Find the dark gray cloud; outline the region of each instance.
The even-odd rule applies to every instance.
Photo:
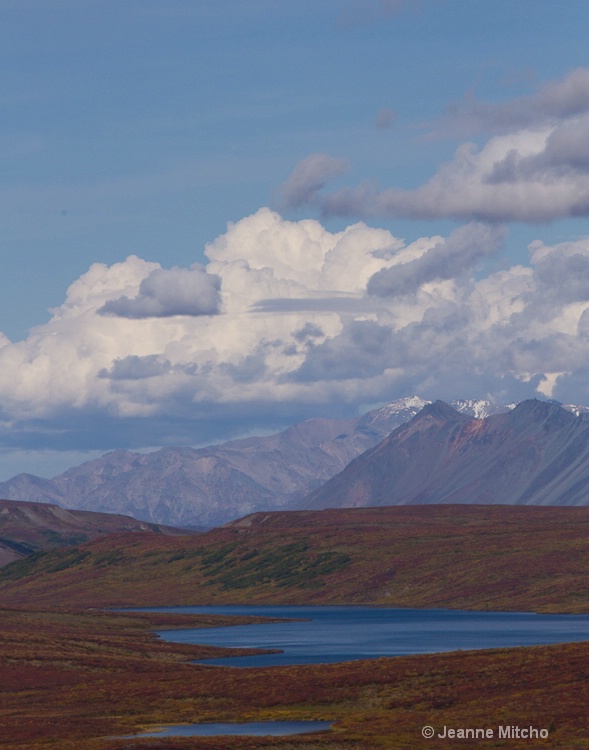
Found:
[[[308,205],[318,205],[325,216],[380,217],[411,219],[431,219],[448,218],[471,221],[543,223],[570,217],[589,216],[589,68],[578,68],[559,80],[546,83],[535,94],[498,104],[482,104],[470,99],[461,107],[456,107],[440,126],[453,134],[465,132],[489,132],[494,135],[480,148],[471,143],[464,143],[458,147],[453,158],[442,165],[428,181],[414,189],[407,190],[395,186],[382,189],[369,180],[318,196],[315,190]]]
[[[577,327],[577,332],[579,339],[585,342],[589,342],[589,307],[581,315],[578,322]]]
[[[471,310],[464,304],[447,302],[436,304],[424,312],[422,319],[396,330],[389,326],[370,321],[355,321],[345,325],[341,333],[309,348],[302,366],[290,376],[292,380],[307,383],[326,382],[332,390],[342,381],[351,384],[361,382],[365,393],[385,387],[390,394],[416,393],[425,398],[455,398],[458,392],[467,398],[480,398],[484,396],[498,403],[506,403],[532,397],[544,380],[544,372],[561,366],[564,361],[579,363],[584,357],[573,352],[576,338],[548,333],[536,339],[532,336],[519,336],[499,325],[481,331],[480,322],[473,322]],[[515,375],[523,369],[531,374],[524,379]]]
[[[103,369],[99,371],[98,377],[103,378],[108,378],[112,380],[139,380],[168,374],[171,368],[171,364],[167,359],[163,359],[158,355],[154,355],[140,356],[133,355],[120,359],[116,359],[109,370]]]
[[[583,301],[589,301],[589,255],[578,252],[568,254],[562,253],[551,253],[537,262],[534,275],[538,285],[537,301],[545,306],[549,301],[552,307],[561,307],[567,303]]]
[[[514,183],[534,180],[546,182],[557,182],[568,175],[571,179],[589,173],[589,115],[571,122],[567,122],[555,128],[547,138],[544,150],[531,156],[524,156],[514,149],[509,151],[502,159],[496,162],[486,180],[486,184]],[[579,196],[581,203],[584,197]]]
[[[316,346],[311,345],[303,365],[288,378],[295,381],[310,382],[321,380],[330,381],[374,377],[391,365],[392,356],[391,352],[393,333],[390,328],[371,321],[352,321],[344,329],[342,333]]]
[[[386,373],[398,372],[393,378],[396,391],[402,392],[404,387],[424,394],[426,387],[430,393],[437,387],[438,381],[446,378],[445,371],[457,372],[464,369],[464,381],[468,372],[472,378],[475,368],[469,335],[469,315],[465,307],[451,303],[437,305],[424,312],[423,319],[397,330],[374,321],[349,321],[339,334],[315,346],[310,346],[303,364],[291,377],[295,381],[310,382],[325,381],[330,382],[346,380],[352,381],[384,378],[388,380]]]
[[[291,174],[280,188],[281,202],[285,208],[296,208],[314,203],[317,199],[317,194],[330,181],[342,175],[347,171],[348,163],[346,159],[338,158],[322,153],[317,153],[308,156],[297,164]]]
[[[449,236],[424,253],[420,258],[379,271],[369,279],[367,293],[381,297],[414,294],[418,288],[427,282],[445,280],[457,277],[469,272],[477,261],[496,252],[505,237],[505,230],[501,227],[491,226],[486,224],[472,223],[457,229]]]
[[[546,223],[557,219],[589,215],[589,170],[586,165],[587,145],[583,136],[568,142],[568,151],[564,155],[561,141],[557,146],[549,143],[549,137],[530,155],[529,140],[539,140],[538,134],[520,134],[517,138],[505,137],[503,153],[497,154],[502,144],[493,139],[479,152],[473,144],[465,144],[457,150],[453,160],[447,163],[426,183],[413,190],[390,188],[381,191],[367,183],[333,192],[322,197],[321,207],[325,215],[364,217],[384,216],[393,218],[426,219],[450,218],[469,221]],[[519,141],[519,146],[512,145],[514,139]]]
[[[241,384],[253,383],[263,378],[267,370],[266,357],[264,347],[260,347],[256,352],[241,358],[238,363],[224,363],[219,366],[219,372],[226,374],[236,383]]]
[[[308,322],[302,328],[298,330],[293,333],[293,337],[300,343],[302,343],[307,340],[315,338],[319,338],[324,336],[324,332],[318,325]]]
[[[28,420],[13,420],[9,425],[0,422],[0,437],[4,450],[45,451],[85,451],[96,450],[104,452],[118,448],[136,450],[165,445],[206,445],[244,436],[252,428],[270,433],[283,429],[294,422],[317,416],[317,404],[288,401],[278,404],[262,400],[245,404],[214,402],[190,403],[188,397],[176,402],[170,401],[166,413],[149,415],[149,418],[112,415],[103,410],[83,409],[65,409],[48,419]],[[350,416],[354,411],[349,404],[325,403],[321,416]]]
[[[196,265],[188,269],[175,268],[171,269],[155,269],[141,282],[138,294],[133,299],[123,295],[117,299],[108,301],[98,312],[103,315],[112,315],[120,317],[136,319],[154,317],[168,317],[178,315],[199,316],[219,313],[220,299],[219,290],[221,281],[217,276],[209,274],[200,266]]]

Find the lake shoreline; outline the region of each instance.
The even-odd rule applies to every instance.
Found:
[[[197,663],[207,666],[256,667],[270,667],[314,663],[330,663],[429,653],[533,646],[589,640],[589,616],[584,614],[549,615],[526,612],[480,612],[464,610],[320,606],[298,607],[248,605],[181,608],[185,614],[196,615],[206,613],[208,617],[235,615],[245,617],[255,613],[259,618],[267,617],[266,628],[259,629],[253,624],[191,630],[156,631],[158,636],[169,641],[227,649],[251,649],[250,655],[226,655],[199,659]],[[161,612],[177,613],[179,608],[157,609]],[[276,617],[282,611],[286,618]]]

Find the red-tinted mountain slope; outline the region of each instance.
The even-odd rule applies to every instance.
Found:
[[[585,413],[577,416],[553,403],[531,400],[523,402],[511,411],[481,419],[468,417],[442,402],[427,405],[416,417],[396,430],[379,444],[351,462],[343,471],[309,496],[303,506],[312,508],[448,503],[557,505],[589,505],[589,418]]]

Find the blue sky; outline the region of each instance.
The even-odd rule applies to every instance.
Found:
[[[342,416],[414,392],[425,397],[518,399],[538,395],[587,404],[588,259],[589,69],[586,35],[589,7],[584,0],[314,0],[0,0],[0,104],[2,293],[0,297],[0,371],[0,475],[8,477],[23,470],[50,475],[87,456],[118,447],[145,449],[171,443],[195,444],[279,427],[311,415]]]

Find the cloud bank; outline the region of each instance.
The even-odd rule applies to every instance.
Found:
[[[544,84],[535,94],[498,104],[479,103],[472,98],[454,108],[438,125],[433,135],[476,133],[494,133],[481,147],[468,141],[461,144],[450,161],[443,164],[427,182],[412,190],[393,187],[378,189],[368,182],[331,192],[320,192],[335,174],[326,168],[319,179],[308,182],[309,188],[295,193],[296,205],[319,206],[324,215],[416,219],[454,219],[465,221],[546,223],[559,219],[589,215],[589,68],[580,68],[571,72],[561,79]],[[300,162],[287,182],[296,181],[313,163],[316,155]],[[323,155],[327,165],[330,157]]]
[[[235,223],[206,248],[208,265],[168,270],[134,256],[113,265],[94,264],[70,286],[63,304],[53,310],[49,322],[32,330],[24,341],[0,340],[0,432],[11,445],[46,447],[148,446],[163,442],[201,443],[243,429],[244,422],[270,426],[318,413],[338,415],[354,413],[364,404],[382,402],[415,392],[425,397],[491,397],[504,402],[540,394],[588,404],[589,315],[589,238],[549,246],[539,240],[529,245],[530,266],[517,265],[479,278],[476,263],[501,247],[504,229],[474,221],[445,236],[424,237],[408,244],[384,230],[357,223],[333,234],[315,220],[289,221],[267,208]]]

